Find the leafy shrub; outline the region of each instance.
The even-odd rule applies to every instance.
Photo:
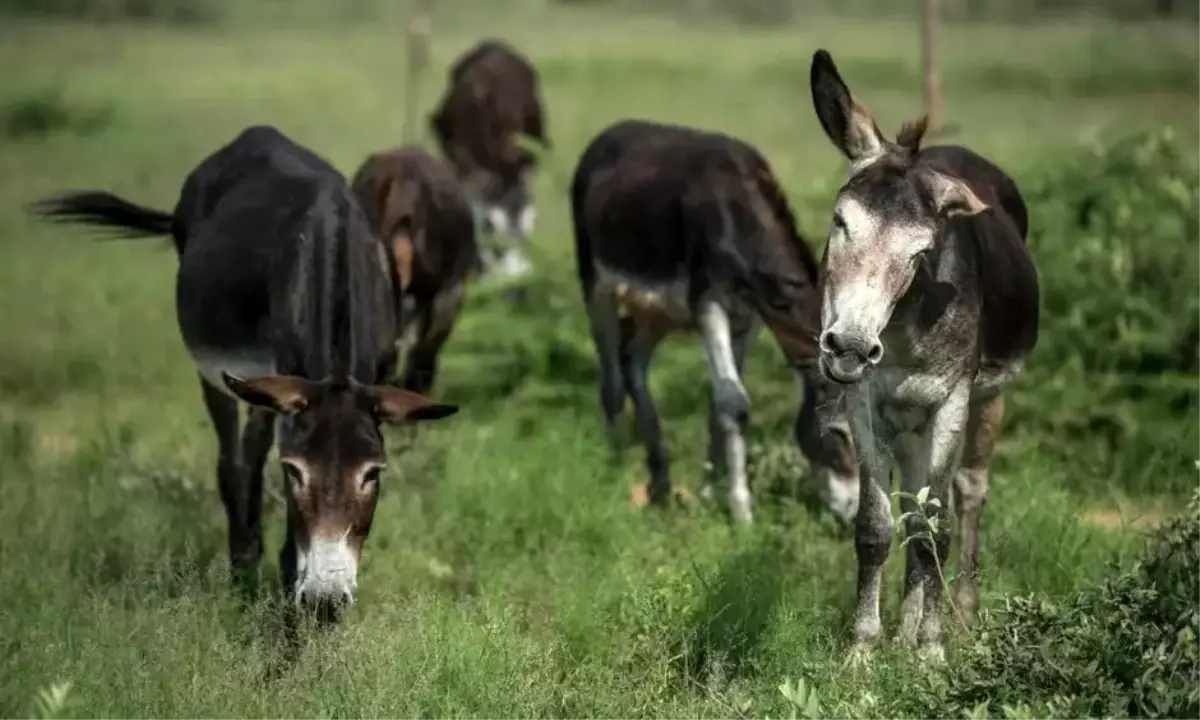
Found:
[[[928,706],[915,710],[919,716],[956,717],[1008,714],[1017,707],[1037,717],[1200,717],[1200,610],[1195,599],[1200,595],[1200,493],[1194,494],[1187,514],[1158,529],[1148,553],[1137,565],[1099,585],[1060,601],[1034,596],[1010,598],[1001,609],[982,613],[971,644],[959,650],[943,676],[935,676]]]
[[[1200,175],[1195,156],[1167,127],[1091,146],[1038,177],[1023,179],[1022,188],[1030,209],[1030,245],[1039,268],[1042,311],[1039,339],[1022,386],[1036,389],[1036,402],[1012,402],[1011,424],[1044,438],[1055,438],[1041,449],[1076,467],[1082,492],[1113,482],[1134,493],[1171,491],[1185,497],[1196,482],[1189,470],[1194,457],[1198,399],[1196,374],[1200,369],[1200,266],[1195,239],[1200,230]]]
[[[1196,344],[1200,334],[1200,271],[1195,240],[1200,229],[1199,209],[1200,179],[1194,151],[1183,147],[1170,128],[1131,135],[1110,144],[1097,144],[1027,187],[1026,196],[1032,209],[1030,242],[1040,266],[1064,269],[1043,285],[1043,311],[1048,330],[1038,344],[1040,362],[1062,362],[1089,348],[1083,358],[1087,369],[1147,373],[1173,370],[1194,374],[1200,367]]]

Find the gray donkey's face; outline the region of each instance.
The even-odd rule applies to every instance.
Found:
[[[916,151],[925,123],[906,127],[894,143],[884,137],[869,112],[855,101],[832,63],[832,59],[814,59],[811,81],[815,109],[828,136],[849,161],[850,179],[838,192],[822,267],[822,330],[819,338],[821,371],[827,378],[843,384],[858,382],[868,368],[881,362],[885,351],[881,338],[896,306],[912,284],[922,266],[936,266],[940,239],[951,216],[976,214],[987,208],[963,181],[919,164]]]

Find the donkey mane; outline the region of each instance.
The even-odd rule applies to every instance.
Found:
[[[923,114],[917,119],[905,122],[897,134],[895,142],[902,148],[915,155],[919,150],[924,136],[928,129],[929,121],[928,114]]]

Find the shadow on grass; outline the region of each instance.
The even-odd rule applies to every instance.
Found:
[[[751,658],[764,633],[768,630],[774,610],[783,594],[780,547],[764,539],[754,538],[752,546],[728,557],[712,579],[703,578],[706,596],[702,605],[689,620],[685,639],[676,653],[676,667],[689,685],[718,690],[731,679],[748,672]]]

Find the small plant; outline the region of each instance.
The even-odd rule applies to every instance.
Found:
[[[794,681],[787,679],[777,688],[790,705],[791,711],[789,716],[790,720],[797,720],[801,717],[805,720],[817,720],[824,717],[816,688],[807,683],[802,677]]]
[[[53,683],[37,692],[35,698],[32,716],[44,720],[63,717],[70,700],[70,692],[73,684],[68,680]]]
[[[913,518],[920,518],[924,523],[924,530],[913,534],[906,534],[901,544],[901,549],[915,538],[933,543],[937,534],[942,531],[940,524],[940,516],[929,512],[928,508],[941,509],[942,505],[940,498],[930,496],[930,486],[924,486],[915,494],[899,491],[893,494],[902,500],[908,499],[914,503],[914,510],[903,511],[896,522],[907,527],[907,521]],[[947,601],[950,605],[956,618],[964,630],[969,630],[966,620],[952,600],[948,579],[936,552],[931,554]]]

